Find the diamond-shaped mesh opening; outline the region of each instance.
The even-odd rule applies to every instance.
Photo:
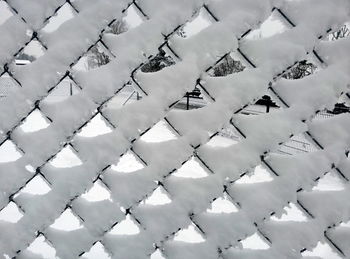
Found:
[[[166,259],[162,253],[158,248],[154,253],[151,254],[150,259]]]
[[[150,59],[148,63],[147,63],[141,67],[141,71],[145,73],[151,73],[159,71],[166,67],[167,67],[171,66],[175,64],[175,62],[173,58],[169,52],[165,49],[160,49],[159,53],[154,56],[154,57]]]
[[[262,236],[262,235],[257,232],[240,241],[241,244],[243,249],[263,250],[269,249],[270,247],[270,246],[266,240]]]
[[[129,104],[131,104],[141,99],[144,95],[137,87],[134,83],[128,83],[103,106],[103,113],[108,116],[108,114],[113,114],[113,110],[115,110],[120,109]]]
[[[40,175],[37,175],[28,182],[24,187],[17,195],[19,195],[23,193],[37,195],[43,195],[47,193],[51,190],[51,188],[48,183],[46,179],[39,174]]]
[[[57,154],[50,162],[51,165],[58,168],[67,168],[81,165],[82,163],[76,152],[72,147],[71,145],[67,145],[58,153]]]
[[[236,73],[243,71],[246,67],[245,62],[240,59],[239,54],[235,52],[231,52],[223,57],[221,61],[208,71],[208,74],[213,77],[221,77]]]
[[[81,130],[77,135],[77,136],[84,137],[94,137],[112,132],[112,128],[109,123],[100,113],[96,113],[98,114],[92,118],[88,123],[88,124],[81,129]]]
[[[143,201],[143,204],[148,205],[155,205],[153,206],[159,205],[163,205],[171,203],[171,200],[168,193],[166,191],[162,186],[160,186],[156,189],[155,189],[149,197]]]
[[[110,192],[102,181],[98,179],[98,180],[94,182],[93,186],[81,196],[83,198],[88,201],[92,202],[99,201],[107,200],[111,200],[111,197]]]
[[[180,230],[176,233],[174,237],[174,241],[178,241],[188,243],[200,243],[205,242],[203,235],[198,228],[198,227],[191,223],[190,225],[185,228]]]
[[[196,157],[192,157],[187,161],[177,170],[171,175],[177,177],[190,178],[202,178],[207,177],[210,173],[201,163]]]
[[[124,12],[125,16],[124,14],[123,20],[129,30],[136,27],[143,23],[146,18],[142,12],[142,10],[134,3],[132,3]]]
[[[252,104],[248,105],[241,110],[238,114],[247,115],[256,115],[268,113],[271,113],[279,110],[280,106],[279,106],[277,101],[269,95],[264,95],[260,98],[256,98],[258,99]]]
[[[12,162],[17,160],[22,157],[22,153],[15,144],[15,143],[10,140],[7,140],[1,144],[0,147],[0,163]]]
[[[49,105],[51,104],[60,102],[65,100],[71,96],[76,94],[79,93],[80,89],[72,79],[70,76],[65,76],[55,87],[51,89],[50,93],[41,101],[41,105]]]
[[[288,71],[285,73],[284,73],[282,77],[288,79],[300,79],[308,76],[311,75],[317,71],[317,67],[313,62],[306,60],[304,60],[299,62]]]
[[[141,136],[140,140],[150,143],[155,143],[177,139],[177,134],[165,120],[161,120],[153,126]]]
[[[193,258],[270,257],[299,257],[339,258],[325,249],[313,249],[319,240],[342,258],[349,257],[347,225],[349,208],[346,198],[348,191],[348,118],[346,108],[348,101],[348,38],[344,25],[348,26],[349,17],[345,1],[283,1],[274,6],[268,1],[208,1],[203,5],[197,1],[88,1],[84,0],[34,1],[25,5],[13,0],[0,1],[0,30],[4,36],[0,44],[0,95],[6,97],[0,104],[0,217],[6,214],[8,218],[1,221],[0,257],[11,258],[161,258]],[[344,34],[333,39],[330,34],[339,31]],[[286,84],[290,91],[282,92],[281,82]],[[85,69],[83,74],[77,69],[79,65]],[[171,83],[165,80],[173,74]],[[307,254],[305,247],[314,254]]]
[[[344,181],[340,177],[335,171],[331,171],[327,173],[317,181],[317,185],[314,186],[312,190],[317,191],[340,191],[345,189],[345,185]]]
[[[292,136],[289,140],[281,144],[278,150],[278,153],[282,154],[291,155],[313,152],[319,150],[319,148],[304,134],[300,134],[298,135]]]
[[[190,21],[189,21],[182,26],[177,34],[177,36],[185,38],[188,38],[193,36],[197,34],[215,22],[215,20],[205,7],[201,7],[195,14]]]
[[[0,77],[0,103],[4,97],[5,98],[13,93],[14,90],[19,88],[20,86],[20,85],[9,73],[5,72]]]
[[[117,19],[112,22],[105,30],[104,33],[109,34],[113,34],[117,35],[122,34],[141,25],[146,19],[146,18],[142,12],[142,10],[135,3],[131,3],[124,11],[121,19]]]
[[[253,40],[256,39],[271,37],[278,34],[282,33],[291,28],[290,24],[289,24],[278,10],[279,9],[274,9],[271,14],[259,27],[259,28],[253,30],[248,33],[244,38]]]
[[[210,213],[217,214],[224,213],[231,213],[238,212],[238,208],[237,207],[229,196],[225,193],[223,193],[225,194],[221,197],[216,198],[211,204],[209,209],[208,207],[207,212]]]
[[[106,48],[102,42],[103,41],[99,41],[99,42],[90,48],[89,51],[82,56],[75,65],[72,66],[72,69],[76,71],[84,71],[84,72],[103,66],[107,64],[114,58],[110,51]]]
[[[350,21],[347,22],[338,28],[338,29],[331,32],[328,35],[325,39],[326,40],[331,41],[335,41],[341,39],[346,38],[350,36]]]
[[[176,103],[174,107],[177,109],[185,110],[189,110],[198,109],[206,106],[207,104],[213,102],[203,90],[201,87],[197,86],[190,92],[187,92],[183,98]]]
[[[335,251],[335,250],[331,248],[331,246],[326,243],[324,243],[318,242],[317,246],[311,251],[305,250],[307,251],[302,252],[303,259],[304,258],[313,258],[315,257],[324,259],[329,258],[339,259],[343,257]]]
[[[268,182],[273,181],[273,179],[272,175],[267,169],[267,168],[262,165],[257,165],[252,171],[252,172],[245,173],[239,180],[235,181],[236,184],[250,184],[255,183]]]
[[[280,216],[274,215],[269,218],[274,221],[281,222],[287,221],[304,222],[308,220],[308,218],[306,214],[305,214],[299,206],[293,203],[290,203],[283,209],[284,211]]]
[[[23,251],[23,255],[40,256],[47,259],[52,259],[57,258],[56,255],[56,251],[54,247],[52,245],[43,235],[39,235],[29,246],[26,250]]]
[[[42,32],[47,33],[51,33],[56,31],[63,24],[67,21],[73,19],[76,14],[76,12],[68,2],[67,2],[58,9],[52,17],[50,17],[46,23],[46,25],[42,28]]]
[[[326,109],[326,111],[320,112],[319,116],[315,116],[318,118],[319,117],[331,117],[329,116],[345,113],[349,113],[350,111],[350,106],[348,97],[345,95],[340,98],[338,102],[334,105],[333,109]]]
[[[220,130],[217,134],[213,135],[210,139],[206,144],[206,146],[217,148],[221,147],[222,148],[228,147],[236,144],[240,141],[242,140],[242,136],[240,132],[230,123],[226,126]]]
[[[67,231],[71,231],[76,230],[82,228],[82,223],[80,219],[75,215],[74,214],[71,209],[66,209],[55,221],[50,227],[51,228],[59,230]]]
[[[98,258],[103,259],[107,259],[111,258],[109,254],[107,252],[105,248],[101,242],[97,242],[92,246],[90,250],[82,255],[82,258],[89,259],[93,259]]]
[[[109,25],[105,31],[106,34],[117,34],[115,35],[121,34],[127,31],[128,29],[128,27],[124,20],[115,20],[114,22]]]
[[[124,173],[129,173],[137,171],[145,167],[143,161],[132,151],[130,150],[128,151],[120,157],[116,165],[112,165],[111,168],[113,170]]]
[[[45,115],[43,115],[39,109],[35,109],[24,121],[19,128],[24,132],[28,133],[29,132],[34,132],[43,129],[47,128],[50,124],[50,122]]]
[[[140,233],[140,228],[138,223],[133,218],[129,213],[124,220],[116,224],[109,232],[109,234],[114,235],[136,235]]]
[[[11,65],[16,67],[14,69],[18,67],[29,64],[33,62],[44,55],[46,51],[45,47],[36,39],[32,39],[21,51],[21,52],[16,55],[15,60],[15,62]]]
[[[16,204],[17,203],[11,202],[9,203],[8,203],[6,207],[2,208],[0,211],[0,220],[7,222],[15,223],[19,221],[23,216],[23,213]]]

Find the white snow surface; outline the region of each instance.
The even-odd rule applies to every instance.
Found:
[[[334,31],[350,20],[350,2],[346,0],[146,0],[139,1],[90,0],[0,0],[0,9],[6,9],[0,20],[0,49],[0,75],[13,76],[20,86],[10,90],[5,98],[0,98],[0,258],[106,258],[121,259],[164,258],[168,259],[265,258],[350,258],[350,228],[346,223],[350,221],[350,158],[350,114],[346,113],[325,119],[314,117],[319,110],[332,109],[340,97],[347,98],[350,84],[350,38],[326,42],[327,33]],[[110,63],[86,72],[72,69],[92,46],[101,43],[112,53]],[[223,55],[236,52],[248,66],[244,71],[221,77],[212,77],[207,72]],[[176,64],[153,73],[142,73],[140,66],[156,55],[164,43],[176,54]],[[319,62],[319,70],[313,75],[297,80],[285,80],[280,74],[311,55]],[[47,48],[33,63],[10,69],[15,57],[34,38]],[[281,107],[269,113],[247,115],[239,111],[253,103],[268,92]],[[208,100],[203,107],[191,110],[177,110],[173,105],[198,86]],[[312,152],[284,155],[277,152],[282,144],[290,141],[295,136],[306,137],[313,147]],[[137,13],[141,18],[124,33],[116,35],[104,31],[110,23],[123,18],[128,13]],[[112,100],[121,96],[130,83],[143,98],[123,105]],[[285,26],[272,33],[262,33],[272,18]],[[219,133],[231,126],[239,136],[233,139]],[[190,37],[180,38],[176,32],[179,26],[191,31]],[[72,95],[52,96],[54,92],[67,92],[67,85],[73,85]],[[264,37],[255,37],[259,30]],[[196,29],[198,22],[205,26]]]

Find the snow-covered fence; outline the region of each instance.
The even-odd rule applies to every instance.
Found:
[[[349,113],[321,119],[316,116],[325,109],[331,110],[339,98],[348,99],[350,76],[350,38],[328,41],[328,35],[350,20],[350,3],[346,0],[139,0],[134,1],[120,0],[1,0],[0,5],[0,76],[13,79],[15,86],[0,101],[0,258],[168,258],[297,258],[315,256],[326,258],[350,258],[350,206]],[[282,76],[302,60],[311,60],[319,68],[315,74],[296,80],[286,80]],[[228,54],[244,64],[244,70],[217,78],[210,73]],[[267,93],[280,107],[267,113],[248,115],[243,111]],[[140,69],[161,51],[166,52],[176,63],[159,71],[147,73]],[[197,87],[206,101],[200,109],[178,110],[174,106]],[[308,152],[282,153],[280,145],[308,140]],[[27,53],[24,49],[40,45],[30,64],[15,66],[16,57]],[[205,24],[205,28],[184,38],[180,31],[189,24]],[[111,28],[120,20],[129,21],[128,30],[116,35]],[[124,99],[130,96],[130,85],[143,97],[125,105]],[[51,95],[69,85],[71,90],[70,95],[57,99]],[[276,19],[285,26],[267,35],[262,32],[263,28],[276,26]],[[93,67],[87,65],[92,52],[100,58]],[[234,132],[236,138],[225,138],[225,132]],[[207,18],[198,23],[199,14]]]

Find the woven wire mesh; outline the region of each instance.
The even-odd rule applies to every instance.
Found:
[[[12,15],[0,27],[2,38],[0,45],[0,72],[7,89],[0,100],[0,146],[3,150],[0,167],[0,255],[4,258],[231,258],[300,258],[319,246],[328,246],[334,257],[350,257],[350,232],[347,223],[350,219],[348,146],[350,118],[347,114],[323,116],[325,108],[332,108],[339,98],[347,99],[349,82],[349,38],[328,42],[328,35],[336,31],[350,19],[348,1],[291,1],[201,0],[179,1],[149,0],[131,1],[36,1],[3,0],[0,5]],[[287,26],[286,30],[270,37],[255,39],[254,34],[273,13]],[[315,74],[298,80],[288,80],[283,77],[305,58],[312,60],[320,68]],[[200,12],[205,12],[210,22],[208,27],[187,38],[179,36],[183,27],[197,17]],[[215,77],[212,72],[230,54],[243,63],[245,68],[228,75]],[[116,36],[110,29],[132,9],[140,18],[140,24]],[[34,41],[42,47],[43,54],[31,64],[15,65],[19,54]],[[281,107],[271,112],[251,112],[253,105],[266,93]],[[171,66],[147,73],[141,71],[161,52],[172,58]],[[108,61],[82,71],[76,68],[92,51],[99,52]],[[67,8],[71,14],[66,22],[56,28],[49,23]],[[25,126],[36,114],[44,126],[38,130],[24,131]],[[105,132],[83,135],[97,120],[104,125]],[[197,91],[202,98],[192,101],[193,110],[178,110]],[[229,138],[231,143],[212,147],[212,142],[219,137]],[[159,204],[149,202],[156,192],[167,198]],[[302,215],[299,221],[287,217],[290,207]],[[329,177],[336,178],[337,186],[320,187]],[[46,190],[41,193],[29,192],[39,183]],[[212,211],[220,200],[227,204],[218,212]],[[15,149],[16,159],[10,162],[5,155]],[[159,127],[169,135],[164,139],[160,138]],[[252,180],[259,172],[265,174],[265,178]],[[96,189],[94,199],[87,194]]]

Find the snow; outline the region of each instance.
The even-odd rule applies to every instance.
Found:
[[[186,37],[190,37],[198,33],[207,27],[215,21],[206,10],[204,7],[199,10],[199,11],[196,18],[191,21],[187,23],[183,27]]]
[[[111,169],[117,171],[125,173],[128,173],[136,171],[141,169],[144,168],[143,164],[139,160],[132,152],[133,151],[129,151],[122,156],[120,158],[117,165],[112,165]]]
[[[290,26],[283,18],[279,12],[275,9],[269,17],[261,24],[259,28],[252,31],[246,36],[247,39],[251,39],[266,38],[270,37],[278,33],[281,33],[287,30]]]
[[[86,252],[82,257],[84,258],[91,259],[97,258],[106,259],[110,258],[110,257],[105,250],[103,244],[102,246],[101,242],[97,242],[90,250],[87,254]]]
[[[318,245],[311,251],[306,251],[302,253],[303,255],[303,257],[307,258],[313,256],[322,256],[322,258],[337,259],[343,258],[338,254],[335,252],[334,252],[330,246],[326,244],[318,243]]]
[[[237,142],[236,140],[221,136],[216,136],[214,137],[206,144],[212,147],[227,147],[236,144]]]
[[[21,190],[19,194],[24,193],[34,194],[39,195],[43,195],[49,192],[51,189],[42,176],[38,175],[37,175],[27,183],[25,187]]]
[[[131,29],[136,27],[143,23],[144,19],[142,18],[143,16],[140,12],[135,5],[136,4],[131,4],[126,11],[125,15],[123,18],[128,28]]]
[[[273,181],[273,179],[271,175],[265,168],[260,165],[258,165],[254,170],[252,173],[245,174],[245,175],[235,182],[235,183],[240,184],[249,184],[262,182],[266,182]]]
[[[22,218],[23,214],[18,208],[18,207],[14,202],[10,202],[6,207],[1,210],[0,215],[0,220],[2,220],[8,222],[15,223],[19,221]]]
[[[84,127],[82,129],[77,135],[77,136],[88,137],[96,137],[96,136],[105,134],[113,132],[111,128],[103,117],[99,114],[98,114],[91,120],[90,120],[88,124]]]
[[[225,195],[216,199],[211,203],[211,208],[206,211],[209,213],[230,213],[237,212],[238,210],[237,208],[227,196],[227,194],[223,194]]]
[[[176,133],[173,132],[173,131],[168,125],[165,121],[160,121],[151,128],[151,129],[141,136],[140,140],[147,142],[153,142],[151,143],[158,142],[168,141],[171,140],[176,139]]]
[[[44,236],[42,235],[41,235],[37,238],[36,238],[34,242],[28,247],[28,251],[32,252],[33,253],[42,255],[45,259],[51,259],[55,258],[55,256],[56,252],[54,248],[47,243]]]
[[[262,250],[269,249],[270,246],[263,240],[261,236],[256,233],[252,235],[241,241],[241,242],[243,249],[253,249]]]
[[[1,1],[0,4],[1,16],[0,21],[0,25],[6,22],[6,20],[10,18],[13,14],[10,10],[10,9],[6,2],[5,1]]]
[[[64,167],[62,168],[68,167],[72,167],[77,166],[82,164],[81,160],[74,154],[74,150],[69,146],[67,146],[58,153],[56,157],[52,160],[51,165],[55,166],[56,167]]]
[[[51,228],[68,231],[76,230],[80,228],[82,228],[81,224],[77,218],[72,212],[71,209],[66,209],[55,221],[50,227]]]
[[[178,177],[191,178],[197,179],[195,178],[201,178],[206,177],[208,176],[208,172],[204,169],[194,157],[191,158],[191,159],[186,162],[175,172],[171,175]]]
[[[144,204],[149,205],[162,205],[167,204],[171,202],[171,200],[167,194],[163,187],[159,186],[152,194],[152,195],[145,200],[144,199]]]
[[[305,221],[307,220],[307,216],[293,203],[289,203],[284,209],[285,211],[286,212],[282,214],[281,217],[272,216],[270,219],[274,221]]]
[[[47,23],[42,29],[43,32],[47,33],[51,33],[58,29],[61,25],[62,24],[66,21],[73,18],[74,16],[74,9],[67,3],[66,3],[56,12],[54,16],[49,19]]]
[[[153,259],[165,259],[161,253],[159,249],[157,249],[151,256],[150,258]]]
[[[17,160],[22,156],[21,154],[13,142],[9,140],[8,140],[3,143],[2,144],[0,148],[0,163],[16,161]]]
[[[131,219],[130,215],[127,215],[125,219],[119,223],[114,227],[112,229],[109,233],[109,234],[114,235],[136,235],[141,232],[139,228],[133,219]]]
[[[314,116],[318,111],[331,108],[349,89],[348,39],[331,42],[320,41],[320,35],[327,39],[326,30],[337,28],[349,19],[349,3],[345,0],[307,0],[295,1],[273,0],[190,0],[186,1],[150,0],[136,2],[107,0],[103,1],[76,0],[72,1],[9,0],[0,2],[0,11],[9,4],[19,13],[0,12],[0,35],[6,35],[0,43],[1,76],[8,79],[13,76],[21,84],[7,92],[0,105],[0,257],[37,258],[96,258],[236,258],[294,258],[321,256],[326,258],[349,257],[349,229],[340,223],[349,221],[349,159],[346,155],[350,142],[348,113],[324,119]],[[281,79],[278,75],[299,61],[308,58],[314,49],[325,62],[315,74],[298,80]],[[144,73],[138,68],[159,52],[162,43],[177,55],[176,64],[153,73]],[[16,55],[32,38],[32,31],[38,31],[38,41],[49,48],[42,53],[35,47],[36,60],[23,66],[9,66],[9,73],[2,73],[14,60]],[[211,77],[208,72],[222,56],[229,53],[237,57],[247,66],[244,71],[221,77]],[[113,56],[108,64],[89,70],[79,71],[76,66],[86,66],[85,56],[92,45],[99,43]],[[181,110],[174,107],[196,85],[208,99],[201,101],[199,109]],[[253,104],[266,93],[277,99],[282,107],[268,113]],[[104,31],[112,21],[125,19],[129,30],[117,36]],[[311,147],[285,155],[283,147],[304,141]],[[173,30],[182,25],[188,37],[182,38]],[[275,8],[271,17],[274,6],[293,21],[293,27]],[[235,130],[226,135],[229,123]],[[142,98],[134,97],[138,91]],[[249,29],[254,30],[241,37]]]
[[[69,79],[70,78],[64,78],[50,93],[50,94],[43,99],[42,104],[48,103],[52,103],[64,101],[66,99],[71,95],[77,94],[79,92],[79,88],[75,85],[76,84]]]
[[[83,198],[88,201],[92,202],[106,200],[111,200],[110,194],[109,192],[104,185],[101,180],[97,180],[94,184],[92,188],[81,196]]]
[[[330,172],[320,179],[315,187],[313,187],[313,190],[326,191],[340,191],[345,189],[345,184],[341,178],[334,173],[336,172]]]
[[[42,115],[40,111],[36,109],[29,115],[20,127],[20,129],[24,132],[34,132],[45,128],[49,126],[49,121]]]
[[[201,235],[198,230],[196,230],[195,226],[191,225],[186,228],[183,229],[176,233],[174,237],[174,241],[179,241],[189,243],[201,243],[205,241]]]
[[[38,40],[33,39],[33,40],[29,42],[29,44],[21,51],[24,53],[31,56],[35,57],[36,60],[45,54],[45,49],[42,45]]]

